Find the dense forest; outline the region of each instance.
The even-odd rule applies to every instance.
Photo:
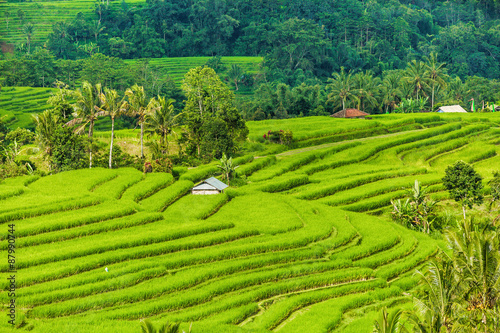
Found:
[[[212,67],[236,88],[239,82],[251,88],[259,97],[238,106],[247,119],[281,118],[293,116],[327,114],[342,107],[341,103],[336,103],[332,90],[342,73],[353,79],[348,89],[353,91],[347,103],[373,113],[394,111],[402,102],[417,105],[408,109],[430,110],[440,103],[456,103],[470,109],[472,99],[481,110],[500,100],[498,93],[500,66],[497,58],[500,53],[500,0],[413,1],[395,0],[347,1],[263,0],[205,0],[179,1],[148,0],[141,4],[130,5],[124,0],[118,6],[118,1],[96,1],[91,18],[81,13],[72,19],[55,23],[45,42],[31,45],[37,22],[26,22],[23,29],[27,41],[16,46],[14,54],[3,54],[0,66],[4,86],[51,86],[56,79],[75,87],[85,80],[94,84],[99,82],[121,91],[135,83],[143,85],[150,96],[163,94],[180,102],[184,98],[165,72],[158,80],[164,80],[160,89],[155,89],[155,75],[145,75],[146,71],[158,73],[160,69],[147,67],[147,59],[133,65],[126,63],[122,59],[199,56],[213,56]],[[263,56],[264,60],[258,73],[249,75],[239,68],[228,68],[216,60],[225,56]],[[432,61],[440,73],[430,74],[428,65]],[[372,98],[363,96],[368,89]]]

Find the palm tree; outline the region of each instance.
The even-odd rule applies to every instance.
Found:
[[[434,108],[435,94],[436,87],[445,87],[446,83],[444,79],[447,77],[446,72],[445,63],[438,63],[437,58],[437,53],[432,52],[429,57],[425,57],[426,63],[426,67],[429,80],[431,84],[431,112]]]
[[[52,156],[53,142],[52,135],[56,129],[59,123],[59,116],[52,114],[49,110],[45,110],[45,111],[39,114],[32,116],[32,118],[36,125],[36,131],[35,129],[36,136],[36,140],[38,144],[43,150],[48,157]]]
[[[492,319],[491,312],[495,311],[495,307],[500,295],[500,256],[498,252],[499,244],[499,239],[496,233],[478,229],[471,220],[463,220],[459,226],[458,231],[448,231],[446,234],[448,245],[453,251],[454,255],[454,264],[458,271],[463,290],[464,300],[467,306],[462,309],[469,321],[471,325],[478,328],[482,327],[484,332],[488,332],[488,328],[492,323]]]
[[[394,311],[389,314],[385,306],[381,311],[379,319],[374,321],[374,328],[373,332],[380,333],[396,333],[400,331],[400,319],[403,312],[399,309]]]
[[[114,135],[114,124],[115,118],[121,115],[127,110],[128,104],[122,97],[121,100],[118,93],[116,90],[112,89],[105,88],[104,93],[99,93],[99,98],[102,106],[100,107],[96,106],[96,110],[98,110],[97,116],[110,116],[112,122],[111,133],[110,149],[109,156],[109,168],[112,169],[112,154]]]
[[[373,107],[376,107],[377,103],[377,98],[375,97],[378,93],[378,82],[374,78],[372,72],[366,71],[368,72],[355,74],[353,78],[354,84],[354,89],[353,94],[357,97],[358,103],[357,108],[364,111],[365,109],[365,103],[369,104]]]
[[[401,93],[399,89],[400,81],[401,76],[397,72],[392,72],[384,77],[384,79],[382,83],[382,87],[383,103],[386,107],[386,113],[390,106],[392,112],[394,110],[397,104],[396,102],[397,98]]]
[[[160,138],[160,145],[162,154],[168,154],[169,145],[168,142],[168,135],[172,133],[174,128],[178,122],[178,115],[174,115],[174,110],[173,99],[166,99],[163,97],[158,96],[157,102],[155,100],[155,105],[150,108],[154,111],[145,117],[144,131],[150,136],[156,133]]]
[[[462,82],[461,78],[457,76],[449,82],[447,91],[448,93],[449,98],[451,98],[456,101],[463,102],[467,96],[468,92],[466,85]]]
[[[345,73],[343,66],[340,73],[333,73],[333,79],[330,77],[328,86],[332,92],[328,96],[328,101],[334,102],[340,100],[342,104],[342,109],[345,110],[346,106],[345,104],[347,100],[354,97],[354,90],[351,73]]]
[[[130,114],[134,116],[138,116],[138,123],[140,124],[141,130],[140,138],[141,144],[141,158],[144,158],[144,147],[143,143],[144,129],[144,124],[146,115],[156,107],[156,102],[154,98],[151,99],[148,104],[146,97],[143,86],[138,86],[137,84],[129,88],[125,91],[125,95],[128,97]]]
[[[234,81],[236,91],[238,91],[238,83],[241,79],[242,75],[244,74],[243,70],[240,66],[236,64],[232,64],[230,70],[228,71],[228,75],[230,79]]]
[[[415,320],[419,317],[414,317],[413,321],[421,326],[426,326],[429,332],[440,332],[443,327],[449,332],[453,324],[453,307],[457,298],[460,293],[460,285],[456,278],[456,271],[452,261],[447,258],[443,260],[429,262],[426,272],[424,273],[417,271],[417,273],[420,277],[420,283],[426,288],[422,297],[415,297],[414,302],[416,306],[417,312],[423,320]]]
[[[97,40],[98,36],[106,27],[101,25],[101,21],[99,20],[93,20],[93,22],[90,26],[90,31],[95,37],[95,41],[97,44]]]
[[[421,61],[417,62],[416,60],[412,60],[412,62],[408,63],[407,67],[404,73],[404,77],[403,78],[413,86],[413,91],[416,92],[416,98],[419,99],[419,94],[424,88],[428,87],[428,74],[426,69],[426,65]]]
[[[94,86],[91,83],[84,81],[81,89],[76,90],[74,93],[74,97],[76,101],[74,105],[75,113],[75,118],[64,125],[67,126],[72,126],[76,124],[81,124],[75,130],[76,133],[82,133],[87,125],[89,125],[88,137],[90,141],[89,156],[90,156],[89,163],[89,168],[92,168],[92,143],[94,123],[100,115],[97,111],[100,105],[101,84],[99,83]]]
[[[30,46],[33,34],[34,34],[35,27],[34,26],[31,22],[29,22],[25,25],[24,25],[22,30],[26,37],[28,48],[28,55],[30,52]]]

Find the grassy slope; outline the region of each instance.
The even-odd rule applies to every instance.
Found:
[[[14,44],[21,43],[25,43],[25,37],[22,32],[22,28],[25,23],[32,22],[35,26],[35,32],[33,38],[34,43],[44,42],[48,34],[52,31],[52,27],[55,23],[74,18],[80,11],[89,17],[94,8],[95,0],[74,0],[52,1],[47,1],[14,2],[0,1],[0,11],[2,15],[0,22],[0,40]],[[136,3],[145,3],[145,0],[127,0],[127,5],[132,5]],[[121,1],[110,1],[111,8],[120,6]],[[24,12],[26,17],[22,20],[18,17],[17,13],[20,9]],[[6,11],[10,12],[10,18],[7,30],[7,23],[4,14]]]
[[[1,222],[16,224],[19,245],[18,302],[35,332],[66,330],[77,332],[93,332],[99,328],[132,333],[139,329],[139,318],[151,317],[156,324],[170,320],[181,321],[184,331],[193,322],[193,332],[263,332],[275,329],[285,332],[303,331],[305,326],[316,331],[370,331],[375,313],[381,305],[409,306],[402,293],[413,288],[417,280],[410,274],[435,252],[440,243],[424,235],[409,231],[384,219],[354,212],[375,212],[384,216],[391,198],[402,194],[415,178],[432,185],[432,192],[446,199],[439,182],[447,165],[457,159],[470,159],[484,152],[498,152],[499,114],[468,114],[463,116],[445,115],[385,115],[370,120],[336,120],[324,117],[248,123],[252,136],[257,138],[264,129],[293,128],[297,138],[305,140],[343,134],[353,135],[364,129],[403,130],[395,133],[322,144],[281,154],[263,164],[258,158],[239,167],[251,182],[222,196],[204,197],[186,194],[193,183],[212,174],[216,168],[208,167],[189,170],[177,183],[155,174],[145,176],[131,169],[111,170],[99,169],[72,171],[36,180],[27,177],[8,180],[0,184]],[[486,179],[498,168],[498,156],[490,153],[473,164]],[[468,144],[428,159],[429,152],[446,146],[457,137],[465,137]],[[446,200],[443,205],[450,209],[453,204]]]
[[[15,87],[3,87],[0,93],[0,117],[5,115],[7,116],[6,120],[9,126],[13,129],[18,127],[29,128],[33,128],[34,126],[30,116],[42,112],[49,107],[46,103],[51,94],[52,89],[48,88]]]

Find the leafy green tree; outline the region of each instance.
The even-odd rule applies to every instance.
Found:
[[[111,136],[109,156],[109,168],[112,169],[112,156],[113,148],[114,134],[115,118],[120,116],[126,112],[128,107],[128,103],[122,98],[121,98],[116,90],[105,88],[104,93],[100,92],[99,97],[101,106],[95,106],[98,111],[97,116],[110,116],[112,124],[111,129]]]
[[[76,54],[76,48],[73,43],[73,39],[69,31],[69,24],[65,22],[58,22],[52,26],[52,32],[48,35],[47,40],[47,45],[48,49],[52,51],[57,58],[69,59],[73,59]]]
[[[75,134],[71,129],[63,127],[58,127],[52,134],[53,147],[51,161],[55,169],[59,171],[63,171],[84,168],[87,161],[85,157],[85,148],[86,144],[83,137]]]
[[[92,168],[92,155],[93,131],[95,122],[101,114],[98,113],[98,109],[101,105],[100,100],[100,96],[102,92],[101,84],[99,83],[94,86],[91,83],[84,81],[81,88],[73,92],[73,94],[76,101],[74,105],[75,112],[74,119],[66,123],[66,126],[80,125],[74,128],[75,133],[82,133],[87,125],[89,125],[88,135],[89,143],[89,168]]]
[[[0,116],[0,145],[3,144],[4,141],[6,136],[9,132],[9,130],[7,126],[6,125],[6,121],[7,115],[3,115],[5,116]]]
[[[63,119],[67,119],[71,115],[73,108],[69,100],[71,97],[72,92],[68,89],[68,85],[61,81],[56,81],[56,85],[58,88],[56,92],[52,94],[52,96],[48,98],[47,102],[52,108],[52,112],[57,115]]]
[[[19,127],[14,130],[9,132],[5,137],[6,141],[14,142],[14,141],[20,146],[22,146],[26,144],[33,143],[35,139],[35,134],[33,133],[28,129],[24,128],[19,128]]]
[[[234,105],[234,95],[230,90],[220,79],[212,68],[206,68],[198,67],[190,70],[185,76],[182,88],[187,98],[183,113],[189,134],[189,140],[191,144],[195,149],[198,158],[219,157],[224,153],[229,154],[233,152],[235,147],[235,141],[243,139],[248,135],[248,130],[241,116]]]
[[[482,188],[483,190],[482,177],[476,172],[472,166],[462,161],[457,161],[456,163],[447,167],[445,171],[446,175],[443,179],[443,184],[449,192],[451,197],[457,202],[460,202],[462,206],[464,221],[466,217],[466,207],[472,208],[474,204],[481,204],[483,201]]]
[[[298,68],[307,69],[313,68],[315,63],[321,62],[321,58],[325,54],[322,52],[328,42],[324,38],[324,33],[319,25],[310,20],[296,18],[292,18],[276,25],[276,29],[270,37],[274,45],[273,52],[268,56],[269,60],[277,62],[280,67],[293,71]]]

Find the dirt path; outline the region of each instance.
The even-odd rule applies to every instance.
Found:
[[[319,149],[331,147],[341,144],[352,142],[361,142],[378,139],[396,136],[399,135],[417,132],[424,130],[425,129],[417,129],[419,130],[414,130],[402,132],[399,132],[388,134],[363,138],[336,142],[330,143],[314,146],[303,148],[287,151],[276,155],[277,157],[288,156],[302,153]]]

